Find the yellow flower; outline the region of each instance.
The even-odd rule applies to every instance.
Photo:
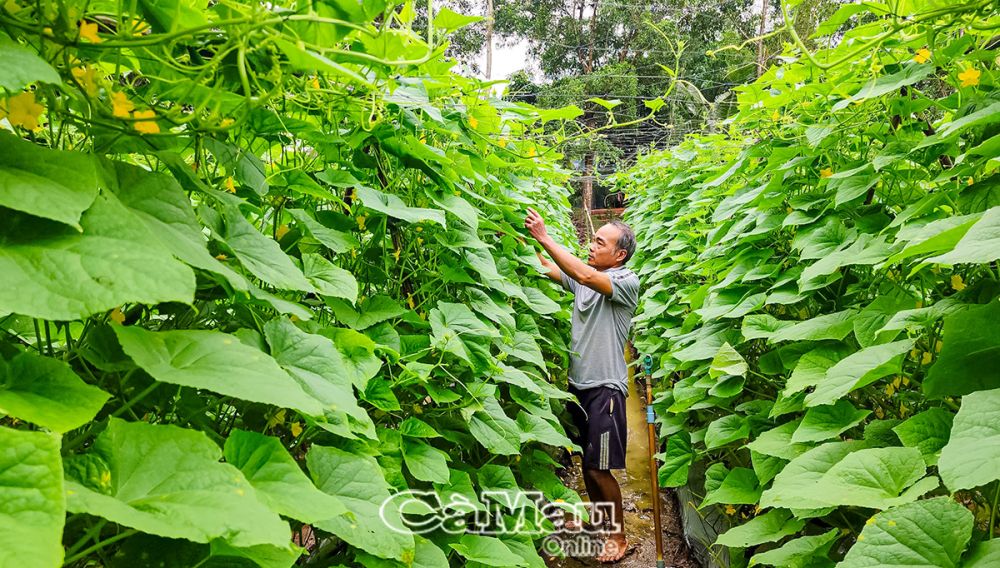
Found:
[[[357,217],[357,222],[359,230],[365,230],[365,225],[366,217],[362,215]]]
[[[18,126],[30,130],[36,130],[39,126],[38,119],[45,109],[45,107],[35,101],[35,94],[32,92],[25,92],[6,99],[5,106],[0,107],[0,118],[6,117],[12,126]]]
[[[528,157],[534,157],[537,155],[536,150],[534,147],[530,147],[532,148],[529,148],[527,153]]]
[[[318,80],[318,78],[313,78],[310,82],[310,86],[314,89],[320,89],[320,84]]]
[[[734,515],[736,512],[736,508],[731,505],[726,505],[725,510],[726,514],[729,515]]]
[[[116,323],[120,325],[125,321],[125,316],[119,307],[115,307],[109,315],[109,319]]]
[[[300,436],[303,431],[303,428],[300,422],[293,422],[290,428],[291,434],[296,438]]]
[[[224,128],[226,128],[234,124],[234,119],[230,118],[224,118],[220,123],[219,127]]]
[[[943,341],[939,340],[935,342],[935,352],[939,354],[943,346]]]
[[[479,122],[474,116],[470,116],[468,121],[470,126],[474,129],[478,127]]]
[[[396,262],[398,262],[401,253],[401,249],[398,249],[398,248],[394,250],[393,255]]]
[[[965,289],[967,285],[963,281],[962,275],[955,274],[957,275],[952,275],[951,280],[951,287],[956,291],[961,291]]]
[[[933,357],[932,353],[928,352],[924,352],[921,359],[921,365],[925,366],[931,363]]]
[[[277,240],[281,240],[290,230],[287,224],[281,224],[278,228],[275,234]]]
[[[820,176],[822,178],[826,178],[830,177],[834,174],[833,173],[831,168],[826,168],[822,170],[821,169]]]
[[[126,94],[122,92],[114,92],[111,97],[113,110],[113,116],[121,118],[128,118],[130,113],[135,109],[134,104],[128,99]]]
[[[415,302],[412,294],[408,295],[406,300],[408,305],[411,310],[415,308]]]
[[[895,393],[895,389],[892,384],[886,386],[885,391],[887,396],[891,396]]]
[[[501,148],[505,148],[507,145],[507,140],[504,138],[500,138],[497,143]]]
[[[415,232],[422,232],[423,230],[424,229],[420,226],[417,226],[415,230],[417,231]]]
[[[79,35],[80,39],[85,39],[92,43],[97,43],[101,42],[101,38],[97,35],[98,27],[96,23],[81,21],[79,28]]]
[[[878,406],[875,410],[875,412],[876,416],[880,419],[884,418],[884,412],[882,408]]]
[[[777,121],[779,120],[781,116],[779,112],[775,110],[771,116],[771,118],[773,121]]]
[[[227,177],[224,181],[224,187],[226,191],[232,193],[236,193],[235,183],[232,177]]]
[[[921,64],[925,63],[930,60],[932,53],[926,48],[920,48],[916,53],[913,58],[916,62]]]
[[[227,255],[223,253],[215,256],[216,259],[222,261],[227,260]]]
[[[143,21],[138,19],[132,19],[131,24],[131,32],[133,36],[143,35],[146,32],[150,30],[150,26]]]
[[[958,78],[961,82],[961,86],[964,87],[975,86],[979,84],[981,73],[979,70],[973,67],[969,67],[959,74]]]
[[[974,184],[974,178],[970,176],[970,177],[967,178],[966,183],[970,186]]]
[[[79,67],[74,67],[71,72],[73,76],[87,94],[92,97],[96,95],[98,91],[96,72],[94,69],[86,66],[81,66]]]
[[[901,383],[901,377],[897,376],[896,376],[892,382],[891,384],[894,388],[898,389]]]
[[[422,238],[418,237],[417,240],[418,245],[422,245],[424,241]]]
[[[421,136],[420,141],[421,144],[426,144],[427,142],[426,136]]]
[[[155,134],[160,132],[160,129],[158,125],[155,121],[139,121],[134,123],[133,127],[139,132],[145,134]],[[156,114],[154,110],[147,110],[145,111],[136,111],[133,115],[134,118],[144,119],[151,118],[155,118]]]

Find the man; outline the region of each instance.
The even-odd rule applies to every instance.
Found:
[[[592,238],[586,264],[560,246],[548,235],[542,217],[530,208],[524,226],[552,258],[551,262],[539,254],[547,276],[574,294],[569,392],[577,396],[580,404],[568,407],[581,436],[576,440],[583,448],[583,477],[591,503],[612,504],[602,512],[611,518],[611,532],[598,561],[615,563],[624,556],[627,548],[620,486],[610,470],[624,469],[627,438],[625,404],[628,389],[624,347],[638,300],[639,284],[637,276],[624,266],[634,253],[636,243],[634,233],[626,224],[617,221],[603,225]]]

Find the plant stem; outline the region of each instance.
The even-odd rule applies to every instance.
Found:
[[[996,483],[990,517],[989,536],[990,539],[993,539],[996,519],[997,511],[998,498],[1000,498],[1000,479]]]
[[[136,534],[138,531],[134,529],[128,529],[120,533],[96,544],[72,556],[65,561],[63,565],[66,566],[94,552],[112,544]]]

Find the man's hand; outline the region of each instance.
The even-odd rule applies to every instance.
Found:
[[[534,210],[529,208],[524,224],[531,234],[539,243],[543,243],[544,240],[548,238],[547,230],[543,218]]]

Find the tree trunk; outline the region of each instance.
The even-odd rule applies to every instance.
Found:
[[[757,46],[757,58],[758,76],[762,76],[766,69],[766,56],[764,40],[760,39]],[[761,20],[759,30],[759,36],[763,36],[766,31],[769,4],[768,0],[761,0]]]
[[[486,25],[486,52],[485,75],[487,80],[491,80],[492,60],[492,41],[494,17],[494,11],[493,0],[487,0]]]

